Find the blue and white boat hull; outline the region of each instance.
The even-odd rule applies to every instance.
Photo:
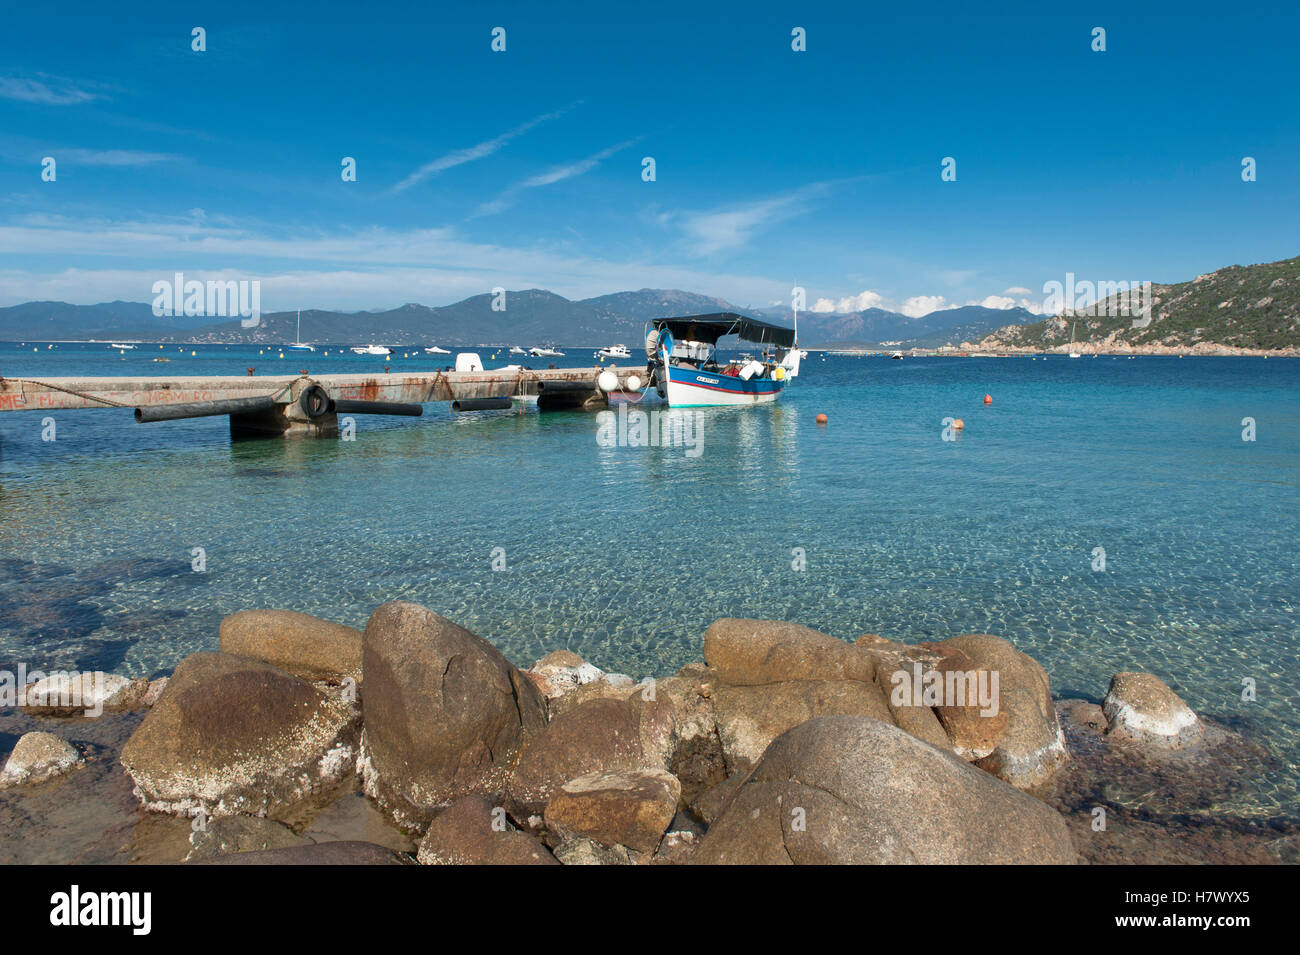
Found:
[[[785,386],[785,380],[766,378],[745,379],[678,366],[668,365],[666,398],[670,407],[685,407],[753,405],[774,402]]]

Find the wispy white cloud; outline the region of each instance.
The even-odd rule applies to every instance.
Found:
[[[899,306],[899,311],[910,317],[921,317],[932,312],[957,307],[948,303],[945,297],[941,295],[921,295],[908,298]]]
[[[910,297],[899,303],[873,290],[865,290],[859,294],[835,299],[825,297],[817,299],[810,311],[820,313],[847,313],[860,312],[872,308],[879,308],[889,311],[898,312],[911,317],[921,317],[934,311],[956,307],[948,303],[944,295],[921,295]]]
[[[745,245],[754,233],[779,222],[806,213],[809,209],[809,200],[826,191],[829,183],[814,183],[782,195],[740,204],[736,204],[705,211],[663,215],[660,220],[668,224],[678,220],[687,242],[695,254],[706,255]]]
[[[1035,314],[1042,314],[1044,310],[1042,302],[1026,298],[1015,298],[1008,294],[1002,295],[990,295],[981,300],[968,301],[966,305],[979,305],[984,307],[1005,310],[1016,308],[1023,308]],[[1028,289],[1011,288],[1006,291],[1010,293],[1017,292],[1029,293]]]
[[[0,98],[46,105],[68,105],[84,103],[100,98],[100,94],[88,90],[70,80],[39,74],[35,77],[6,76],[0,77]]]
[[[489,215],[498,213],[513,205],[521,191],[551,185],[586,173],[593,169],[606,159],[634,144],[639,139],[631,139],[609,147],[581,160],[555,166],[543,172],[528,178],[510,187],[491,200],[480,205],[475,212],[475,216]]]
[[[424,164],[393,187],[392,192],[397,193],[450,169],[492,155],[511,141],[543,123],[561,117],[580,103],[574,103],[559,110],[539,115],[495,137],[472,146],[453,151]]]
[[[875,291],[865,290],[859,294],[835,299],[828,297],[818,298],[809,311],[817,313],[849,313],[865,311],[870,308],[878,308],[898,312],[910,317],[921,317],[936,311],[953,309],[961,306],[940,294],[918,295],[907,298],[898,303]],[[1019,307],[1038,315],[1043,312],[1042,304],[1026,298],[1017,299],[1004,295],[989,295],[982,299],[973,299],[965,302],[965,306],[979,306],[992,309],[1007,310]]]
[[[77,164],[86,165],[118,167],[132,167],[179,160],[181,157],[171,154],[126,150],[95,150],[75,148],[49,151],[56,159],[62,161],[66,160]]]
[[[882,295],[875,291],[867,290],[856,295],[833,300],[829,298],[819,298],[809,310],[820,313],[843,313],[860,312],[872,308],[887,308],[888,304]]]
[[[614,145],[581,160],[558,166],[525,180],[521,184],[521,188],[533,188],[551,184],[583,174],[595,167],[604,160],[639,141],[634,138]]]
[[[60,216],[32,215],[0,226],[0,259],[11,266],[0,271],[0,305],[45,299],[89,303],[116,299],[149,301],[153,282],[180,269],[200,280],[221,277],[261,279],[264,310],[298,306],[367,309],[414,301],[442,305],[499,286],[511,289],[543,287],[574,299],[639,287],[684,288],[724,297],[739,304],[782,298],[788,291],[787,283],[766,277],[635,260],[613,261],[574,253],[561,246],[505,245],[469,241],[453,229],[293,231],[266,226],[251,228],[191,211],[187,215],[147,221],[75,220]],[[50,263],[13,269],[10,254],[22,253],[24,262]]]

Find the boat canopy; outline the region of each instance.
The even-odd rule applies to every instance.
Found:
[[[675,339],[715,344],[719,338],[729,335],[737,335],[741,340],[787,348],[794,345],[796,332],[792,329],[752,319],[735,313],[724,312],[701,315],[653,319],[652,324],[655,329],[668,328]]]

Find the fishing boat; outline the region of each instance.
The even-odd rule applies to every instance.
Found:
[[[285,346],[288,350],[304,352],[314,352],[314,347],[309,344],[303,343],[301,339],[301,309],[297,310],[297,322],[295,342]]]
[[[424,347],[424,353],[435,354],[451,354],[450,350],[444,349],[437,346]]]
[[[633,355],[627,346],[619,344],[603,347],[594,353],[594,357],[605,359],[630,359]]]
[[[798,375],[801,353],[796,346],[797,330],[762,322],[733,313],[718,313],[705,315],[655,319],[647,326],[646,354],[651,364],[657,390],[671,407],[686,407],[760,404],[775,401],[790,380]],[[717,356],[718,339],[731,335],[764,346],[762,359],[719,363]]]
[[[380,345],[371,344],[366,346],[352,347],[351,350],[354,354],[363,355],[379,355],[384,356],[391,355],[392,351],[390,348]]]
[[[533,357],[563,357],[565,353],[551,346],[535,346],[529,350],[528,354]]]

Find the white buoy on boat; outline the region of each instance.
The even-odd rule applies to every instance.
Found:
[[[618,385],[618,377],[613,371],[605,370],[598,376],[597,383],[600,389],[607,393],[611,392],[617,389]]]
[[[639,391],[642,383],[638,375],[633,374],[628,377],[626,382],[628,390],[633,391]]]

